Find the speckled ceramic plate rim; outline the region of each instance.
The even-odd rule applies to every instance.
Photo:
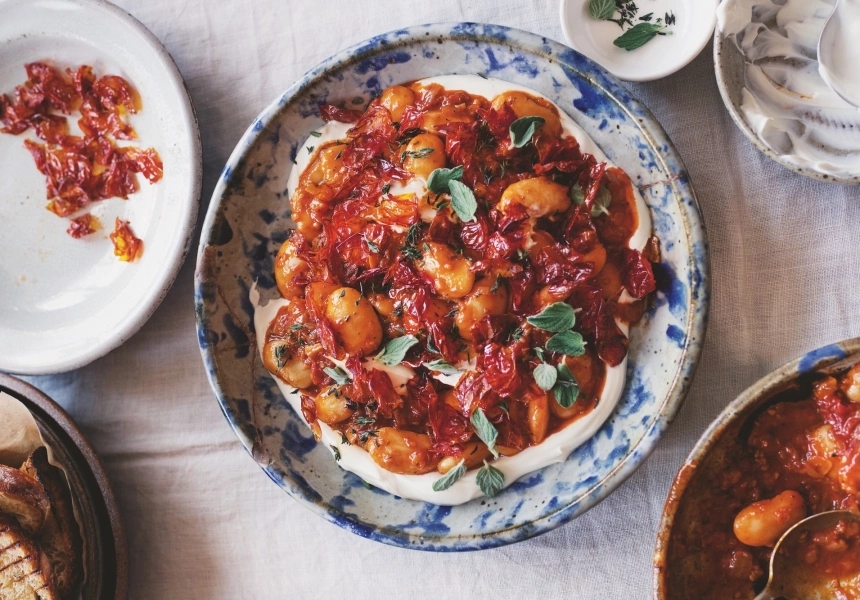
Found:
[[[496,547],[520,541],[545,533],[581,515],[613,491],[635,471],[649,455],[674,418],[689,388],[704,340],[710,291],[706,232],[699,205],[677,150],[649,110],[629,93],[617,79],[596,63],[575,51],[534,34],[502,26],[467,23],[439,23],[416,26],[379,35],[332,56],[307,73],[266,108],[248,128],[227,161],[209,205],[198,250],[198,268],[195,274],[195,296],[201,295],[200,265],[204,250],[211,241],[222,195],[240,171],[246,154],[260,132],[282,112],[290,107],[291,100],[315,82],[345,66],[365,60],[382,46],[387,50],[427,38],[454,39],[449,32],[452,27],[488,27],[504,33],[504,43],[526,49],[537,57],[554,61],[576,72],[617,103],[618,108],[636,122],[652,147],[667,149],[657,153],[662,172],[671,174],[669,183],[685,214],[684,231],[690,248],[702,248],[701,256],[692,256],[689,263],[698,276],[697,286],[690,290],[691,302],[683,359],[656,418],[642,438],[608,474],[589,488],[577,502],[562,506],[538,519],[510,527],[468,536],[451,536],[449,547],[438,544],[428,547],[415,544],[421,536],[365,523],[309,496],[272,465],[258,464],[272,480],[309,509],[329,521],[363,537],[396,546],[437,551],[467,551]],[[217,360],[203,344],[199,344],[209,380],[225,416],[248,453],[254,458],[252,440],[236,425],[237,415],[232,414],[219,381]],[[202,305],[198,304],[197,316],[198,336],[202,335],[205,318]],[[385,38],[391,35],[399,37],[396,44],[386,43]],[[474,36],[466,34],[462,39],[475,42]],[[575,59],[580,65],[569,62]]]
[[[0,373],[0,388],[4,388],[32,403],[44,411],[53,421],[75,444],[85,461],[98,485],[98,491],[103,499],[116,550],[116,565],[115,598],[121,600],[127,598],[128,567],[127,542],[122,518],[110,483],[100,458],[69,415],[62,407],[38,389],[24,381],[10,375]]]
[[[73,0],[78,4],[104,10],[133,27],[147,40],[154,54],[184,98],[187,122],[192,143],[191,152],[193,164],[191,170],[193,179],[191,196],[186,200],[191,206],[182,230],[184,241],[181,250],[165,268],[167,272],[158,291],[146,300],[147,307],[132,321],[99,344],[58,364],[43,365],[39,368],[16,369],[17,374],[30,375],[41,375],[65,372],[82,367],[105,355],[122,345],[145,324],[158,308],[171,288],[188,254],[198,217],[202,186],[202,148],[197,115],[186,84],[174,60],[165,47],[145,25],[130,14],[117,6],[105,0]]]
[[[679,470],[669,492],[659,526],[654,555],[654,600],[663,600],[666,596],[665,570],[669,539],[681,499],[698,465],[717,443],[739,415],[745,416],[751,407],[771,397],[801,376],[826,367],[850,355],[860,352],[860,337],[849,339],[813,350],[767,374],[744,391],[721,412],[701,436]]]
[[[731,97],[729,87],[729,76],[724,74],[724,70],[729,68],[725,59],[724,44],[734,44],[722,36],[718,25],[714,33],[714,58],[715,76],[722,100],[732,119],[741,131],[757,149],[780,165],[800,175],[829,183],[838,183],[852,185],[860,185],[860,175],[839,177],[798,166],[787,161],[784,157],[773,150],[758,137],[744,118],[738,106],[736,106]]]

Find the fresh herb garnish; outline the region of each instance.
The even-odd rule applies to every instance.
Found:
[[[498,436],[498,431],[487,418],[484,412],[481,408],[477,408],[471,415],[470,421],[478,437],[485,443],[492,454],[498,458],[499,454],[496,448],[495,443]]]
[[[289,327],[291,331],[296,331],[300,330],[304,328],[304,324],[300,323],[295,323]]]
[[[416,244],[421,232],[421,225],[416,223],[412,225],[407,230],[405,244],[414,246]]]
[[[545,122],[544,118],[537,116],[526,116],[515,120],[510,126],[509,130],[512,146],[516,148],[521,148],[529,143],[537,129],[541,127]]]
[[[310,146],[306,147],[308,154],[312,153],[315,147],[316,146]]]
[[[510,335],[510,340],[515,342],[521,340],[524,336],[524,332],[521,328],[516,328]]]
[[[457,465],[448,471],[445,475],[441,477],[433,483],[432,488],[435,491],[442,491],[449,488],[467,472],[463,459]]]
[[[359,442],[363,445],[367,444],[369,438],[374,437],[372,438],[377,438],[377,430],[366,430],[359,433]]]
[[[332,445],[330,445],[330,447],[334,455],[335,461],[340,461],[341,459],[341,455],[340,451],[336,446]]]
[[[611,19],[616,9],[616,0],[591,0],[588,7],[590,15],[595,19],[602,20],[606,20]]]
[[[575,205],[579,206],[583,205],[585,200],[585,196],[584,192],[579,184],[575,184],[570,187],[569,196],[571,200]]]
[[[546,345],[546,349],[550,351],[574,357],[580,356],[585,353],[585,342],[581,334],[571,330],[559,332],[547,341]]]
[[[642,46],[658,35],[671,35],[671,32],[666,32],[666,26],[659,21],[655,23],[640,22],[623,33],[623,34],[613,41],[614,45],[627,51],[632,51]]]
[[[603,214],[610,214],[608,209],[612,200],[611,194],[607,188],[600,185],[590,212],[592,218],[596,218]],[[569,196],[572,202],[578,206],[582,206],[585,202],[585,193],[579,184],[573,184],[569,191]]]
[[[634,0],[589,0],[589,12],[592,17],[599,20],[607,20],[616,23],[623,31],[622,35],[613,41],[614,45],[627,51],[632,51],[642,46],[658,35],[671,35],[665,28],[676,23],[676,18],[672,10],[665,13],[665,25],[664,19],[658,18],[652,23],[653,11],[638,18],[638,23],[634,25],[639,9]],[[618,18],[612,18],[617,10],[619,14]],[[625,26],[630,27],[624,32]]]
[[[345,445],[351,445],[351,443],[343,432],[339,432],[340,434],[341,439],[341,443]]]
[[[495,293],[499,289],[502,282],[504,278],[500,275],[497,275],[497,276],[493,284],[490,289],[490,293]]]
[[[398,365],[403,361],[408,350],[413,346],[418,343],[418,339],[412,335],[407,335],[401,337],[395,338],[389,341],[380,353],[375,357],[377,361],[385,365],[390,366]]]
[[[434,152],[433,148],[426,147],[416,150],[406,150],[401,153],[401,162],[403,162],[407,156],[414,159],[425,158]]]
[[[411,128],[401,133],[397,140],[399,145],[403,145],[422,132],[421,128]]]
[[[557,367],[557,381],[552,391],[558,404],[563,408],[570,408],[575,402],[579,394],[579,387],[578,383],[569,369],[564,363],[560,363]]]
[[[388,194],[391,188],[391,184],[389,183],[385,183],[387,184],[384,184],[381,190],[382,195]]]
[[[564,302],[557,302],[546,307],[538,314],[527,318],[528,323],[540,329],[556,333],[569,330],[575,325],[575,313],[572,307],[568,304]]]
[[[365,237],[364,240],[370,251],[374,253],[379,254],[380,252],[379,246],[373,242],[369,239]]]
[[[533,375],[536,383],[540,389],[547,392],[551,390],[555,384],[557,379],[557,373],[556,368],[549,364],[545,363],[541,363],[534,371]]]
[[[608,208],[613,200],[611,194],[605,186],[600,186],[591,209],[591,216],[595,218],[603,214],[609,215],[609,211]]]
[[[486,496],[491,498],[495,496],[500,492],[504,485],[504,474],[499,470],[484,461],[484,466],[478,472],[476,476],[476,483],[481,490]]]
[[[320,132],[316,131],[311,131],[310,134],[311,136],[319,138],[322,134]]]
[[[417,260],[421,259],[422,255],[418,249],[413,246],[405,246],[401,248],[401,252],[407,259]]]
[[[424,367],[428,368],[430,370],[439,372],[448,375],[453,375],[462,373],[462,371],[445,361],[440,359],[435,361],[422,363]]]
[[[614,22],[623,29],[625,24],[631,26],[633,25],[633,18],[635,18],[639,9],[633,0],[616,0],[616,7],[619,12],[619,18],[615,19],[609,18],[608,20]]]
[[[354,421],[356,425],[363,426],[370,426],[375,425],[376,421],[375,418],[366,416],[357,416]]]
[[[322,370],[333,379],[337,384],[341,385],[345,385],[351,381],[351,377],[345,370],[338,366],[332,367],[326,367]]]
[[[288,357],[286,345],[280,345],[275,348],[274,353],[275,356],[277,369],[279,370],[284,367],[285,364]]]
[[[461,182],[451,179],[448,183],[451,196],[451,203],[454,210],[462,222],[468,222],[475,219],[475,213],[477,209],[477,202],[471,189]]]
[[[427,183],[428,190],[434,193],[441,194],[449,191],[449,182],[455,180],[460,180],[463,174],[463,166],[458,166],[452,169],[444,168],[435,169],[428,178]]]

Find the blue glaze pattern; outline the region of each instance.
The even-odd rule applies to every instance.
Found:
[[[496,547],[538,535],[576,518],[612,492],[645,460],[674,417],[689,387],[703,340],[709,298],[707,244],[699,209],[682,162],[662,129],[647,110],[611,75],[582,55],[539,36],[499,26],[463,23],[419,26],[377,36],[323,62],[301,78],[254,121],[233,152],[215,190],[203,228],[195,277],[195,297],[199,344],[207,373],[225,416],[249,453],[275,483],[320,516],[363,537],[399,546],[432,551],[460,551]],[[296,147],[321,123],[316,106],[323,101],[360,108],[388,85],[444,74],[480,74],[522,84],[546,95],[564,109],[635,182],[649,207],[663,250],[657,298],[632,333],[627,385],[616,410],[595,436],[564,461],[523,477],[494,499],[482,498],[453,508],[402,499],[364,485],[359,478],[338,468],[328,449],[314,443],[309,429],[281,396],[257,355],[248,290],[256,279],[264,301],[278,296],[272,278],[273,258],[290,225],[286,184]]]

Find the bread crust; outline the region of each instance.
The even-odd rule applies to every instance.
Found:
[[[83,545],[78,525],[74,516],[71,493],[63,472],[48,462],[46,449],[42,447],[33,452],[21,468],[23,472],[37,480],[43,487],[49,501],[50,510],[38,539],[41,548],[50,562],[53,582],[60,597],[66,597],[80,581],[83,575],[82,559]]]
[[[18,525],[14,519],[0,514],[0,600],[59,600],[60,598],[53,584],[50,571],[50,566],[37,546]]]
[[[0,513],[8,514],[15,518],[23,529],[30,533],[37,533],[42,527],[50,509],[50,503],[43,485],[38,480],[26,473],[8,466],[0,465]]]

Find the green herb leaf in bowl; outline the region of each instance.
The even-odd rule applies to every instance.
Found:
[[[594,19],[603,20],[611,19],[616,9],[616,4],[615,0],[590,0],[589,7],[589,13]]]
[[[658,35],[671,35],[671,32],[665,32],[666,27],[661,23],[640,22],[626,31],[620,36],[613,41],[614,45],[627,51],[632,51],[644,45]]]

